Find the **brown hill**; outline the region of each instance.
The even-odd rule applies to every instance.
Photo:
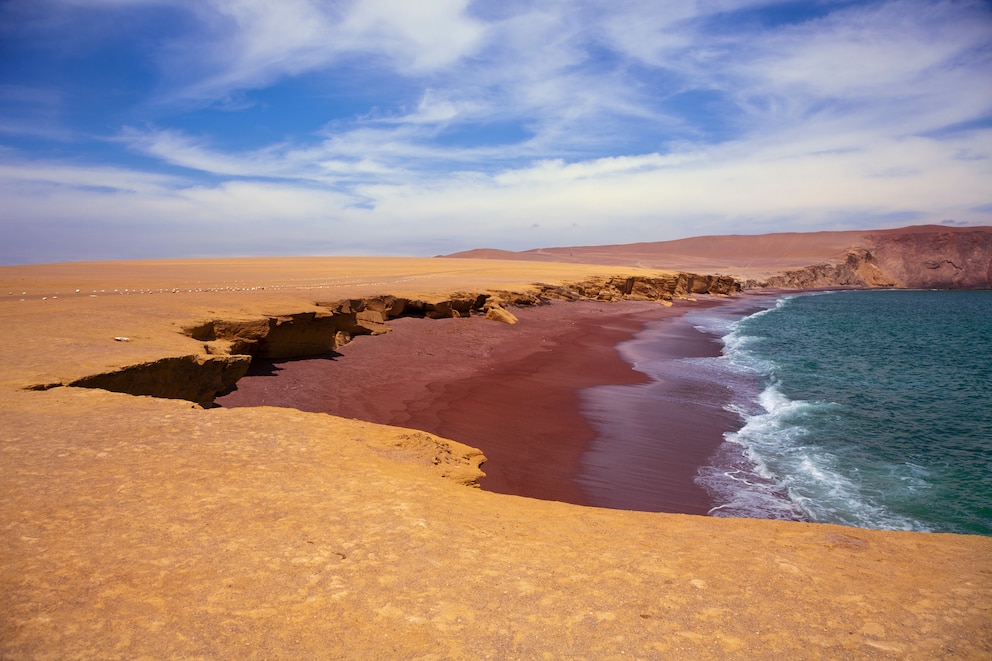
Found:
[[[730,275],[752,286],[767,285],[796,288],[832,286],[889,286],[915,288],[992,288],[992,227],[950,227],[935,225],[923,225],[897,229],[752,235],[705,236],[669,241],[611,245],[546,248],[517,252],[488,249],[471,250],[446,256],[479,259],[505,259],[630,266],[679,270]]]

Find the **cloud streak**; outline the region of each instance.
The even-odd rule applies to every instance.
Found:
[[[486,245],[509,248],[672,239],[697,234],[880,227],[946,220],[992,225],[987,181],[992,180],[992,13],[986,3],[962,1],[818,2],[803,6],[750,0],[701,2],[507,2],[497,6],[460,0],[347,2],[227,0],[170,3],[138,0],[45,0],[39,4],[10,3],[0,18],[20,29],[7,47],[13,61],[43,54],[28,76],[4,68],[0,94],[16,101],[0,111],[0,184],[5,210],[2,263],[92,257],[98,242],[48,242],[30,227],[87,227],[94,237],[123,227],[138,240],[116,257],[194,254],[334,253],[432,254]],[[108,50],[134,58],[116,69],[108,66]],[[74,70],[55,72],[72,57]],[[105,85],[97,94],[87,80]]]

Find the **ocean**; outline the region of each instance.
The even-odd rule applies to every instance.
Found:
[[[722,307],[687,314],[697,330],[717,337],[724,347],[719,357],[686,359],[682,368],[704,374],[733,391],[727,408],[739,416],[740,428],[724,435],[724,442],[695,478],[715,502],[711,515],[806,520],[869,528],[992,535],[992,291],[931,291],[875,290],[834,292],[768,297],[760,310],[743,318]]]

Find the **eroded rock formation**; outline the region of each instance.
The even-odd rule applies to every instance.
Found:
[[[869,237],[871,249],[880,268],[901,287],[914,288],[959,289],[983,289],[992,288],[992,232],[978,230],[963,232],[928,232],[873,235]]]
[[[193,338],[204,342],[204,352],[213,355],[251,355],[274,359],[282,359],[318,355],[334,349],[334,333],[337,327],[333,315],[317,312],[304,312],[295,314],[240,320],[221,319],[205,321],[201,324],[183,329],[186,334]]]
[[[64,385],[105,389],[130,394],[189,400],[203,406],[210,406],[217,395],[235,384],[246,372],[253,357],[272,359],[301,358],[325,354],[345,344],[357,335],[378,335],[389,331],[388,321],[405,315],[436,319],[464,317],[480,314],[491,320],[512,324],[517,319],[506,307],[536,305],[549,299],[617,301],[626,299],[656,301],[669,305],[672,299],[698,294],[730,294],[741,290],[740,284],[728,277],[678,273],[663,277],[623,276],[599,277],[561,285],[537,284],[529,291],[456,292],[443,299],[431,301],[389,295],[319,302],[315,303],[318,310],[273,316],[239,319],[211,319],[183,328],[183,333],[203,343],[202,353],[168,358],[85,377]],[[64,384],[53,383],[42,386],[48,388]]]
[[[668,277],[647,277],[639,276],[594,278],[571,285],[560,286],[542,285],[541,290],[544,295],[550,297],[561,297],[576,300],[584,298],[607,301],[627,300],[670,301],[676,298],[683,298],[696,294],[728,295],[740,292],[742,288],[740,283],[728,276],[705,275],[689,273],[675,273]]]
[[[949,289],[992,289],[992,233],[981,229],[970,231],[942,231],[938,228],[920,228],[916,231],[882,232],[863,236],[863,245],[850,248],[842,259],[786,271],[763,282],[746,282],[750,288],[765,286],[800,289],[841,286]]]
[[[760,283],[750,282],[748,287],[775,287],[791,289],[804,289],[834,287],[897,287],[897,282],[881,269],[875,257],[870,250],[863,248],[854,248],[847,252],[845,259],[838,263],[823,263],[784,272]]]

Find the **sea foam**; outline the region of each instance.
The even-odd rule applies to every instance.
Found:
[[[914,292],[930,298],[892,296],[871,298],[871,291],[782,298],[773,306],[737,321],[701,317],[698,330],[712,332],[724,325],[722,356],[706,368],[723,370],[727,382],[735,385],[735,397],[729,408],[740,416],[741,428],[725,435],[725,442],[696,477],[715,502],[712,515],[799,519],[873,528],[991,533],[989,478],[990,425],[987,368],[973,363],[988,359],[990,333],[974,333],[954,351],[932,349],[935,342],[948,341],[947,333],[967,333],[968,325],[955,329],[953,319],[921,320],[916,309],[945,305],[948,292]],[[984,311],[992,310],[992,295],[968,300]],[[974,350],[978,339],[982,357],[962,360],[961,351]],[[935,336],[919,342],[920,333],[933,332]]]

